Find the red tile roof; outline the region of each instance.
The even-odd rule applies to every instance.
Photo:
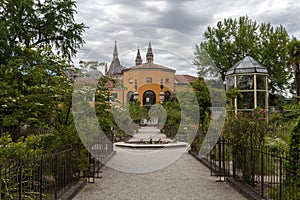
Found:
[[[197,77],[196,77],[189,75],[175,75],[175,84],[188,84],[193,82],[197,80]]]

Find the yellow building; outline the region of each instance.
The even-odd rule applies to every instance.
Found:
[[[149,44],[146,56],[146,61],[144,64],[140,55],[140,51],[138,48],[137,55],[135,61],[135,66],[127,68],[121,65],[118,57],[118,53],[116,41],[113,54],[113,59],[110,65],[109,69],[105,69],[105,75],[117,80],[118,83],[113,87],[111,84],[107,84],[109,89],[115,102],[125,103],[124,104],[128,103],[132,100],[136,99],[141,102],[142,106],[150,106],[154,104],[158,103],[166,99],[170,98],[170,96],[179,91],[189,90],[188,89],[187,85],[191,82],[195,81],[198,78],[188,75],[175,75],[176,71],[173,69],[165,66],[159,65],[154,63],[154,56],[150,42]]]

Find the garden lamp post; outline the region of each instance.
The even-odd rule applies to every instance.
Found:
[[[133,95],[135,95],[133,97],[136,102],[138,99],[137,85],[137,80],[135,80],[135,86],[134,84],[135,91]]]
[[[164,86],[163,83],[163,79],[161,79],[160,88],[161,89],[160,94],[160,102],[163,103],[165,94],[164,94],[163,90]]]

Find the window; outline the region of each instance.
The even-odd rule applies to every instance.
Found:
[[[118,93],[111,93],[112,97],[112,100],[114,100],[118,99]]]
[[[131,78],[129,78],[129,84],[133,84],[133,79]]]
[[[147,77],[146,80],[147,83],[152,83],[152,77]]]
[[[254,88],[254,83],[253,74],[252,76],[248,75],[243,75],[245,76],[237,76],[237,88],[241,90],[253,90]]]
[[[228,89],[230,89],[234,88],[234,76],[229,76],[227,80]]]
[[[166,78],[165,81],[166,84],[169,84],[169,78]]]
[[[156,96],[154,92],[150,90],[146,91],[143,95],[143,105],[150,106],[156,103]]]
[[[166,91],[165,94],[165,100],[169,100],[171,95],[172,94],[168,91]]]
[[[130,91],[129,93],[128,91],[127,97],[127,101],[128,103],[133,101],[134,99],[134,92]]]

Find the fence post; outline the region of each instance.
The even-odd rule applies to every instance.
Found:
[[[280,164],[279,168],[280,166],[279,177],[279,191],[280,189],[279,194],[280,198],[279,199],[281,200],[282,198],[282,156],[280,156],[279,160],[280,158]]]
[[[54,171],[55,177],[54,192],[55,199],[58,199],[58,156],[56,151],[54,151],[55,155],[55,168],[54,166],[55,170]]]
[[[1,174],[2,170],[2,166],[0,163],[0,200],[1,200],[2,192],[2,172]]]
[[[218,142],[218,149],[219,147],[218,152],[219,150],[218,154],[219,153],[218,157],[219,161],[219,178],[221,182],[222,174],[222,165],[221,167],[222,163],[221,158],[222,158],[221,145],[221,141]]]
[[[43,188],[42,190],[43,184],[43,156],[41,156],[40,163],[40,168],[39,172],[40,174],[39,176],[40,178],[39,182],[40,186],[39,191],[40,195],[39,193],[40,198],[38,199],[42,200],[42,196]]]
[[[19,200],[23,199],[22,198],[22,167],[20,162],[19,164],[19,168],[18,181],[19,189],[18,187],[19,191]]]
[[[236,178],[236,158],[235,149],[236,148],[232,147],[232,163],[233,173],[233,177]],[[233,146],[231,143],[229,144]]]
[[[264,153],[265,152],[261,151],[261,197],[264,197]]]
[[[222,139],[222,156],[223,158],[222,159],[223,163],[222,161],[223,167],[223,172],[224,180],[225,182],[226,173],[225,158],[225,141],[226,140]]]
[[[210,137],[210,148],[208,149],[211,149],[209,153],[210,167],[211,176],[213,176],[212,167],[213,166],[212,163],[212,150],[213,152],[212,145],[212,141]]]

